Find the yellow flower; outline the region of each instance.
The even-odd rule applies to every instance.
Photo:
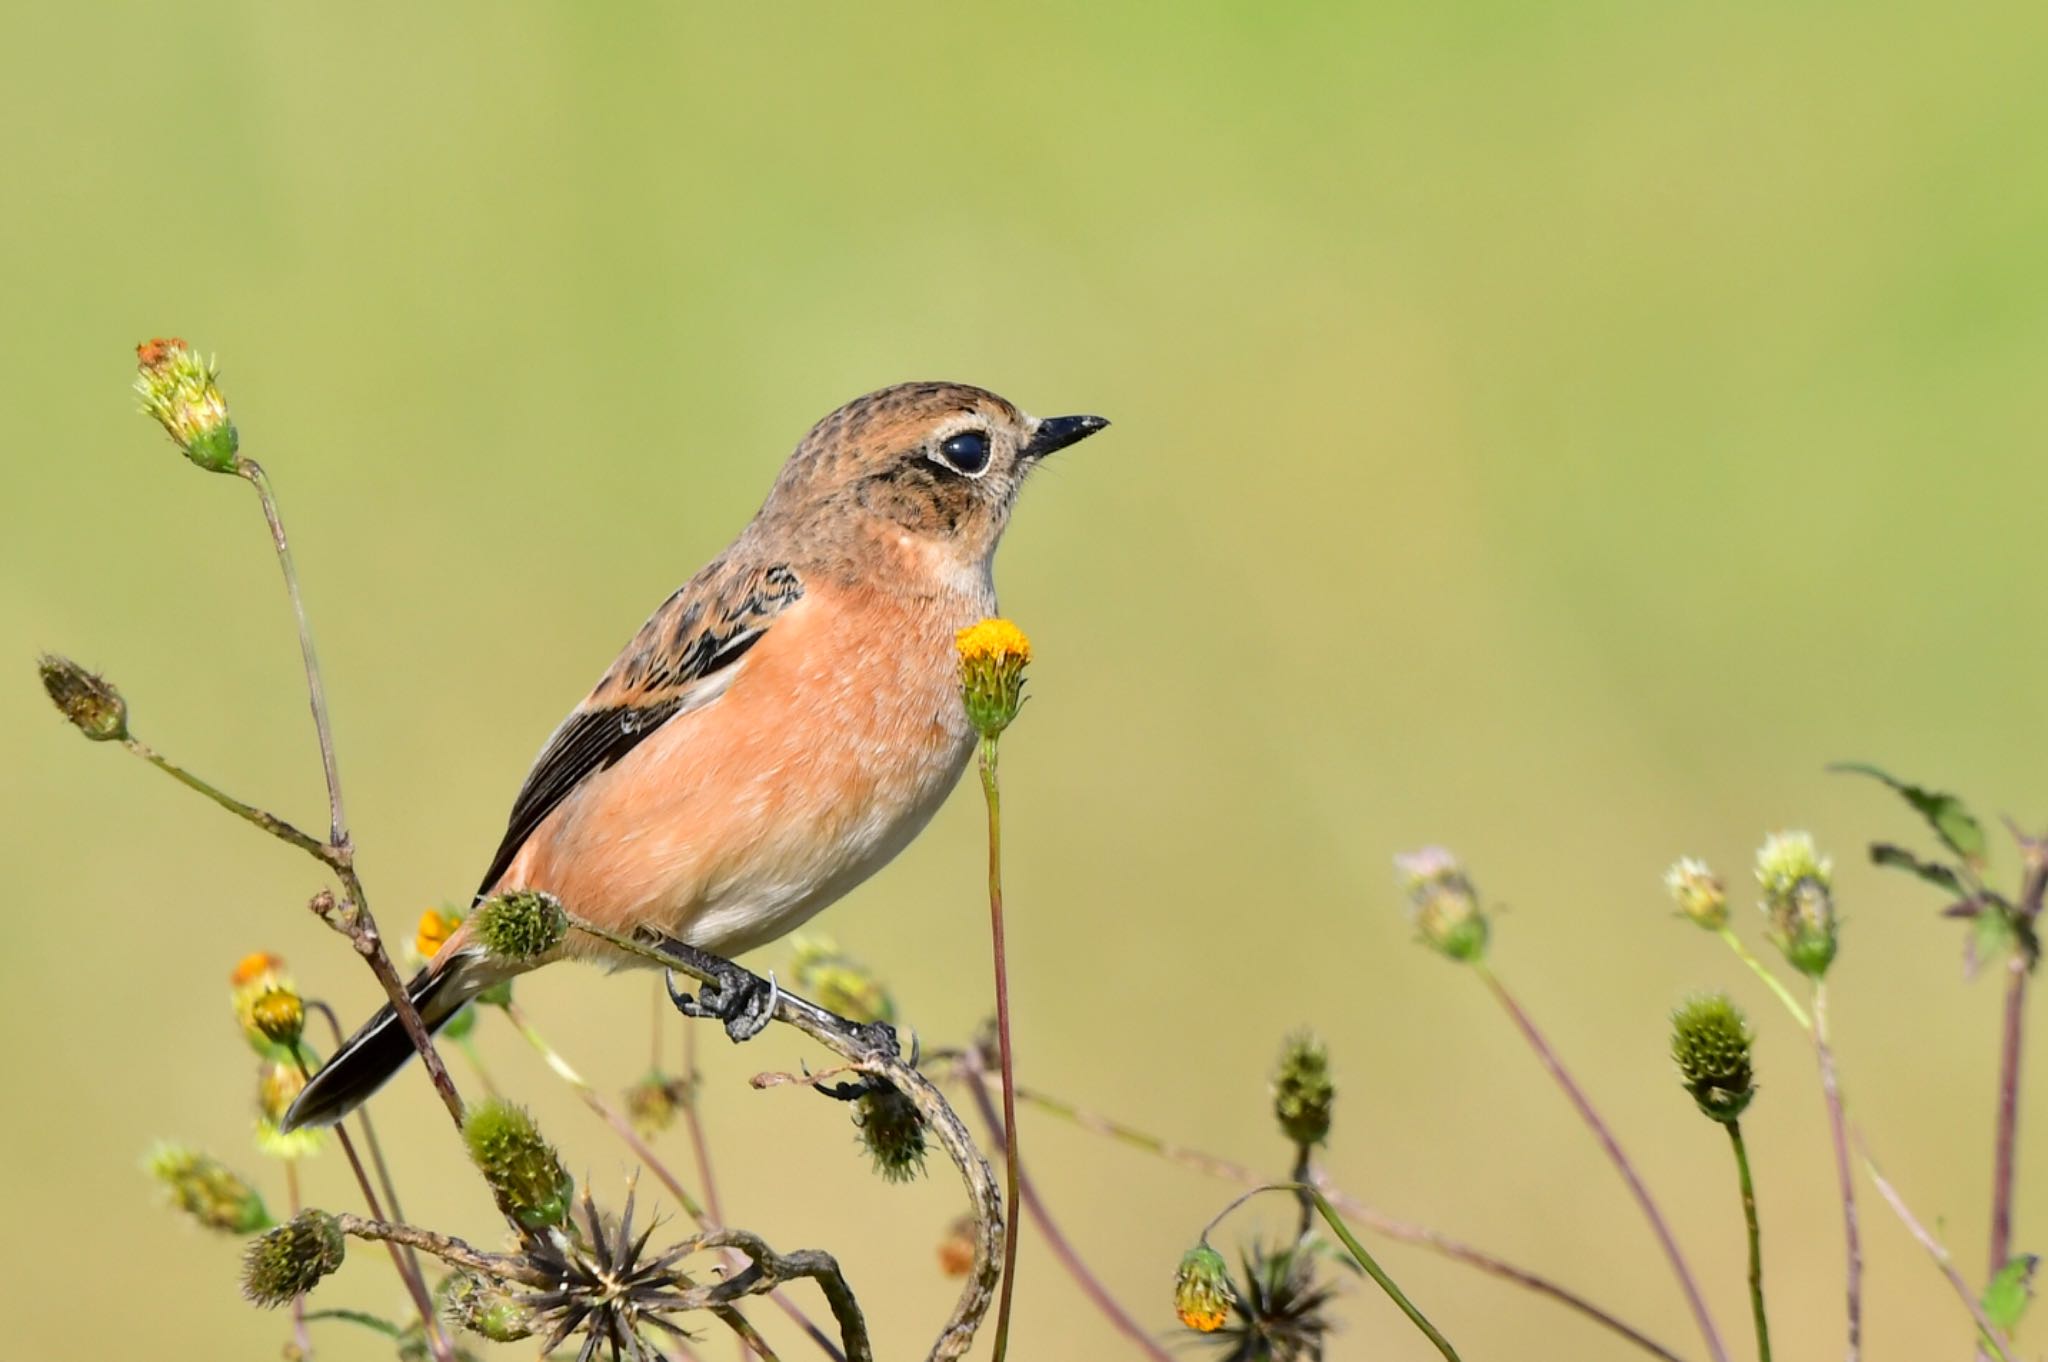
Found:
[[[281,957],[267,952],[256,952],[244,957],[230,974],[231,1003],[237,1022],[255,1052],[267,1060],[282,1062],[294,1058],[291,1043],[274,1039],[265,1023],[267,1018],[274,1024],[281,1021],[286,1010],[283,1000],[273,995],[286,995],[295,1003],[298,996]],[[303,1008],[300,1004],[300,1027],[303,1023]]]
[[[217,383],[215,370],[180,338],[154,339],[137,346],[138,374],[135,387],[143,402],[142,411],[156,420],[193,463],[212,472],[235,472],[239,438]]]
[[[972,724],[985,740],[997,737],[1015,718],[1022,704],[1023,670],[1032,658],[1029,639],[1011,620],[988,618],[957,632],[956,639],[963,701]]]
[[[1236,1295],[1222,1256],[1204,1242],[1184,1254],[1176,1274],[1175,1307],[1177,1316],[1185,1327],[1201,1333],[1212,1333],[1222,1328],[1228,1320]]]
[[[431,960],[463,920],[460,916],[452,912],[429,908],[422,913],[417,924],[414,946],[423,963]]]

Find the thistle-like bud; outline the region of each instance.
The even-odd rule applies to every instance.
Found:
[[[1683,1083],[1703,1115],[1723,1124],[1735,1122],[1756,1094],[1751,1056],[1753,1035],[1744,1017],[1725,994],[1714,993],[1689,997],[1672,1014],[1671,1053]]]
[[[536,960],[558,946],[568,933],[568,915],[559,901],[548,893],[529,890],[519,890],[489,898],[475,909],[472,925],[475,936],[493,957],[509,962],[521,963]]]
[[[855,1104],[854,1118],[861,1141],[871,1156],[876,1171],[888,1182],[908,1182],[923,1174],[927,1152],[925,1123],[914,1102],[891,1084],[877,1080]]]
[[[474,1272],[456,1273],[444,1286],[444,1313],[449,1322],[498,1344],[515,1342],[532,1336],[535,1320],[532,1311],[502,1283]]]
[[[1306,1147],[1323,1143],[1329,1135],[1335,1090],[1329,1071],[1327,1048],[1321,1040],[1310,1032],[1302,1031],[1288,1037],[1272,1082],[1274,1113],[1285,1136],[1296,1145]]]
[[[864,963],[843,952],[830,937],[797,934],[793,941],[792,975],[798,988],[821,1006],[856,1024],[883,1023],[894,1025],[897,1011],[889,990]]]
[[[191,462],[212,472],[234,472],[237,464],[238,435],[216,382],[217,372],[180,338],[150,340],[137,346],[139,372],[135,387],[142,400],[142,412],[156,419]]]
[[[989,617],[956,633],[962,698],[973,727],[985,739],[993,739],[1014,721],[1023,703],[1023,673],[1032,656],[1028,637],[1011,620]]]
[[[230,975],[230,1002],[240,1029],[253,1050],[266,1060],[288,1062],[294,1059],[293,1045],[303,1033],[303,1007],[282,958],[269,952],[255,952],[241,958]],[[289,1042],[273,1039],[258,1016],[258,1004],[263,1004],[275,1025],[285,1021],[293,1003],[298,1009],[299,1033]]]
[[[165,1188],[173,1205],[209,1229],[243,1235],[269,1228],[273,1222],[258,1192],[238,1174],[210,1156],[181,1146],[162,1144],[152,1151],[146,1162],[147,1172]]]
[[[1455,857],[1445,848],[1430,846],[1395,858],[1396,877],[1408,899],[1408,913],[1422,941],[1452,960],[1468,962],[1482,958],[1488,942],[1489,924],[1479,905],[1476,889]]]
[[[472,1109],[463,1126],[469,1154],[491,1188],[500,1210],[519,1226],[531,1230],[566,1224],[573,1203],[574,1185],[558,1155],[523,1108],[495,1098]]]
[[[1760,906],[1770,922],[1766,934],[1795,968],[1815,979],[1822,978],[1836,954],[1838,926],[1832,896],[1832,859],[1818,855],[1812,836],[1800,831],[1772,834],[1757,853],[1756,876],[1763,896]]]
[[[257,1306],[268,1308],[279,1306],[308,1291],[342,1264],[345,1254],[345,1238],[334,1218],[318,1210],[304,1210],[287,1223],[253,1239],[244,1255],[242,1287],[246,1297]]]
[[[250,1018],[255,1029],[269,1042],[289,1049],[295,1047],[302,1036],[305,1018],[303,1002],[296,992],[287,987],[271,987],[256,997],[250,1005]]]
[[[1666,871],[1664,883],[1682,914],[1704,929],[1716,932],[1726,925],[1728,918],[1728,903],[1723,883],[1704,862],[1691,858],[1681,858]]]
[[[669,1077],[658,1071],[652,1071],[627,1090],[625,1096],[628,1113],[635,1127],[644,1135],[650,1136],[662,1133],[672,1125],[678,1113],[695,1098],[695,1084],[691,1079]]]
[[[56,654],[43,654],[38,661],[39,674],[47,694],[57,708],[84,736],[93,741],[123,740],[128,736],[126,702],[112,683],[69,659]]]
[[[1225,1326],[1236,1300],[1236,1293],[1223,1257],[1205,1242],[1193,1247],[1181,1258],[1176,1277],[1174,1299],[1176,1315],[1185,1327],[1201,1333],[1213,1333]]]

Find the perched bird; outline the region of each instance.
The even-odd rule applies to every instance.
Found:
[[[963,772],[975,740],[958,695],[955,632],[994,612],[991,561],[1025,477],[1043,458],[1104,428],[1100,416],[1030,417],[996,394],[960,383],[908,383],[869,393],[825,417],[798,444],[753,520],[727,548],[663,603],[546,743],[514,801],[505,833],[480,882],[478,899],[522,888],[548,892],[579,917],[618,933],[653,935],[718,958],[718,985],[699,991],[699,1012],[721,1017],[736,1040],[759,1030],[773,1001],[769,986],[725,959],[784,935],[873,875],[921,832]],[[525,969],[570,956],[617,966],[646,962],[579,932],[541,960],[514,965],[489,957],[464,924],[409,986],[425,1025],[438,1028],[480,992]],[[284,1128],[335,1123],[381,1087],[415,1052],[388,1004],[313,1077],[285,1117]]]

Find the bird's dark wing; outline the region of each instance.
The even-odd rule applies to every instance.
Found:
[[[720,674],[738,662],[781,614],[803,596],[802,582],[786,564],[739,570],[721,559],[707,566],[654,613],[591,692],[556,730],[534,763],[513,804],[506,831],[478,890],[479,898],[492,890],[535,829],[587,778],[610,767],[676,715],[714,700],[722,690]]]

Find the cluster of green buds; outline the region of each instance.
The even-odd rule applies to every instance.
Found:
[[[494,958],[512,963],[528,963],[546,955],[565,940],[569,927],[568,915],[559,900],[541,891],[519,890],[492,897],[477,907],[470,924],[476,939]]]
[[[1703,1115],[1723,1124],[1734,1123],[1748,1107],[1756,1092],[1752,1062],[1753,1033],[1743,1015],[1725,994],[1715,993],[1688,997],[1672,1014],[1671,1053],[1683,1083]]]
[[[475,1272],[464,1271],[453,1275],[444,1285],[442,1293],[446,1318],[452,1323],[493,1342],[510,1343],[530,1337],[534,1331],[535,1318],[531,1309],[503,1283]]]
[[[885,1181],[897,1183],[912,1181],[923,1173],[928,1152],[924,1119],[912,1100],[887,1081],[874,1080],[854,1104],[854,1119],[861,1142],[869,1153],[875,1169]]]
[[[1719,931],[1727,924],[1729,913],[1724,884],[1704,862],[1691,858],[1681,858],[1670,867],[1664,878],[1665,885],[1682,914],[1699,926],[1710,931]]]
[[[244,1295],[253,1303],[264,1308],[275,1308],[308,1291],[341,1266],[345,1255],[345,1238],[335,1218],[316,1210],[307,1210],[252,1241],[245,1252],[242,1279]]]
[[[799,933],[793,938],[792,975],[798,989],[821,1006],[856,1024],[895,1023],[897,1011],[890,991],[864,963],[841,950],[832,938]]]
[[[1408,901],[1408,914],[1422,941],[1448,958],[1464,963],[1482,959],[1488,942],[1489,924],[1479,904],[1475,887],[1458,860],[1445,848],[1433,846],[1395,857],[1396,876]]]
[[[987,741],[995,738],[1015,720],[1023,701],[1023,673],[1032,656],[1029,639],[1015,623],[1003,618],[987,618],[956,633],[962,699],[973,727]]]
[[[1769,836],[1757,854],[1755,871],[1762,897],[1760,906],[1768,920],[1767,936],[1797,970],[1817,980],[1823,976],[1837,953],[1838,927],[1832,895],[1832,859],[1819,855],[1811,836],[1802,832],[1784,832]]]
[[[1326,1142],[1330,1130],[1334,1093],[1326,1045],[1314,1034],[1304,1031],[1288,1037],[1272,1082],[1274,1114],[1284,1134],[1295,1145],[1305,1148]]]
[[[574,1185],[559,1156],[523,1108],[495,1098],[473,1108],[464,1120],[464,1137],[472,1160],[490,1187],[502,1214],[526,1231],[534,1231],[566,1225],[573,1205]]]
[[[138,373],[135,387],[142,400],[142,412],[158,421],[168,435],[193,463],[212,472],[230,473],[237,471],[239,438],[216,380],[217,371],[182,339],[160,338],[137,345]]]
[[[94,741],[119,741],[128,738],[126,703],[118,690],[101,676],[60,655],[44,654],[38,660],[39,675],[47,694],[60,713],[88,739]]]
[[[172,1204],[206,1228],[234,1234],[251,1234],[274,1224],[258,1192],[241,1176],[209,1155],[178,1145],[162,1144],[152,1151],[145,1164],[148,1173],[164,1187]]]
[[[1225,1261],[1205,1240],[1188,1250],[1179,1263],[1175,1280],[1174,1301],[1176,1316],[1186,1328],[1204,1334],[1217,1332],[1227,1323],[1238,1296]]]

